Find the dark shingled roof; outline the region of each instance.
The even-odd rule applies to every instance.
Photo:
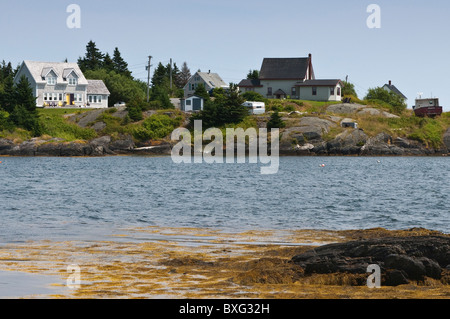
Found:
[[[260,80],[277,79],[300,79],[302,80],[306,78],[310,59],[308,58],[264,58],[260,73]]]
[[[261,87],[261,85],[260,80],[254,79],[244,79],[237,85],[240,87]]]
[[[297,83],[296,86],[300,87],[303,86],[336,86],[342,80],[336,79],[326,79],[322,80],[305,80],[307,81]]]
[[[385,87],[389,88],[390,90],[401,97],[405,99],[407,99],[407,97],[399,90],[394,85],[390,84],[386,84]]]

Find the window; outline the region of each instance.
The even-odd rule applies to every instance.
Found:
[[[191,100],[186,100],[186,104],[187,106],[191,106]]]
[[[47,101],[48,100],[48,96],[47,93],[44,93],[43,96],[44,101]]]
[[[102,96],[100,95],[89,95],[88,98],[89,103],[102,103]],[[81,102],[81,93],[79,97],[80,98],[79,102]]]
[[[292,87],[291,94],[293,97],[297,96],[296,91],[296,87]]]
[[[335,89],[336,88],[332,87],[330,89],[330,95],[335,95]]]
[[[56,85],[56,77],[52,76],[47,76],[47,84],[50,85]]]
[[[57,101],[58,99],[58,94],[57,93],[53,93],[52,95],[53,99],[53,101]]]
[[[312,87],[312,94],[313,96],[317,96],[317,87]]]
[[[271,96],[272,94],[272,87],[268,87],[267,95]]]
[[[59,99],[57,100],[62,101],[63,99],[63,94],[61,93],[59,93]]]
[[[337,95],[340,96],[341,96],[341,89],[339,86],[337,89]]]
[[[76,86],[77,84],[77,79],[72,77],[68,79],[69,85]]]

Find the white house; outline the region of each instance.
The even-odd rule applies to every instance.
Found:
[[[199,71],[194,74],[189,80],[185,87],[184,86],[185,97],[189,97],[194,95],[195,91],[200,84],[203,84],[207,92],[211,92],[214,88],[222,88],[226,89],[230,87],[227,85],[217,73],[213,73],[209,72],[208,73]]]
[[[46,62],[24,61],[21,66],[14,80],[16,84],[24,74],[30,83],[36,98],[36,103],[37,107],[63,107],[67,106],[76,107],[107,108],[110,94],[102,80],[87,80],[76,63],[54,62]]]
[[[242,80],[238,85],[242,92],[253,91],[258,93],[267,98],[274,98],[281,99],[285,98],[320,101],[342,101],[342,84],[340,80],[316,79],[312,63],[312,54],[305,58],[265,58],[261,67],[259,79],[251,79]]]
[[[180,100],[181,105],[180,110],[186,112],[191,112],[202,111],[204,108],[204,99],[200,97],[194,95],[187,98],[183,99]]]

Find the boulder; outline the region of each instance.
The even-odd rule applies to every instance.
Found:
[[[292,261],[303,269],[306,275],[317,274],[341,273],[362,274],[367,272],[368,265],[377,263],[383,271],[383,285],[394,285],[405,284],[410,280],[421,281],[428,277],[441,280],[443,270],[450,264],[450,236],[414,236],[412,237],[399,237],[370,239],[353,241],[346,243],[332,244],[320,247],[293,257]]]
[[[61,151],[60,156],[65,157],[79,157],[86,156],[89,151],[89,144],[84,143],[80,143],[73,142],[69,143],[65,143],[61,144]]]
[[[124,136],[119,139],[114,141],[109,144],[109,149],[114,152],[117,153],[127,153],[131,151],[136,147],[134,142],[131,136]]]
[[[38,146],[36,152],[35,156],[60,156],[61,154],[61,143],[46,143]]]
[[[353,130],[348,130],[338,135],[334,140],[327,142],[327,150],[329,154],[352,155],[356,155],[360,153],[361,149],[366,143],[368,137],[362,130],[357,129]]]
[[[357,104],[343,103],[341,104],[334,104],[327,107],[327,111],[332,113],[339,114],[352,114],[357,112],[367,107],[368,106]]]
[[[6,139],[0,139],[0,155],[8,155],[10,151],[14,148],[15,145],[14,145],[13,141]]]

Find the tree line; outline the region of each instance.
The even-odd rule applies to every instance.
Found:
[[[0,132],[6,130],[12,131],[14,128],[18,127],[31,132],[35,136],[41,135],[41,128],[39,120],[39,116],[36,107],[36,99],[34,95],[28,79],[23,75],[15,85],[14,78],[19,68],[13,69],[10,61],[7,65],[4,60],[0,66]]]

